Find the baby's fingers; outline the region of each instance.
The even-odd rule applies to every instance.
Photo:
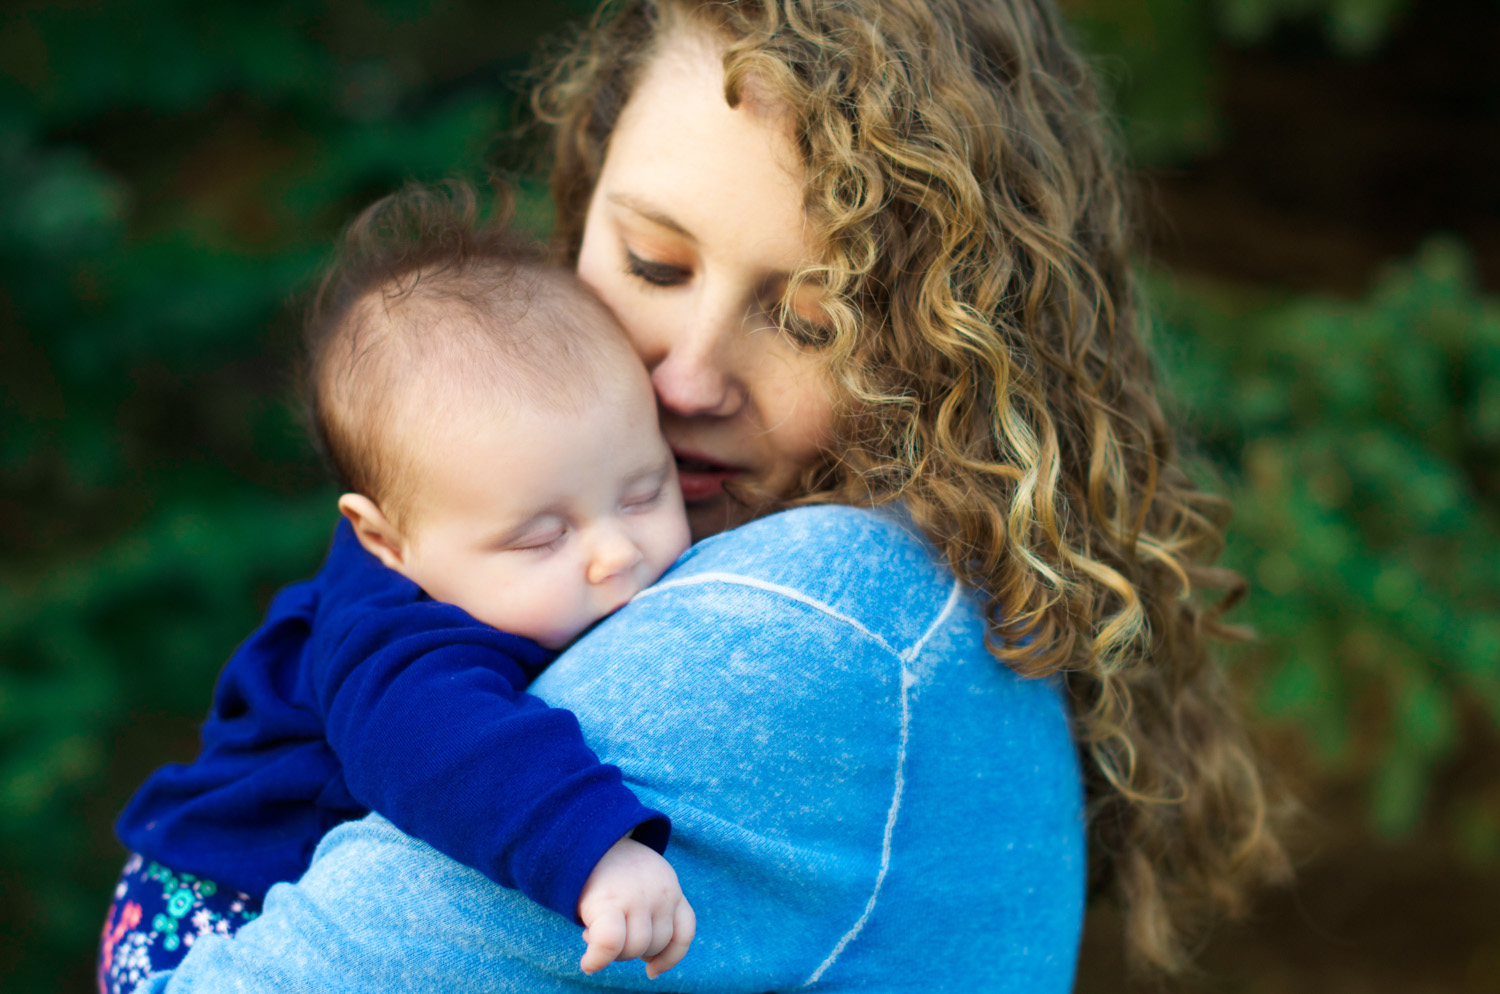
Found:
[[[649,943],[641,953],[639,959],[648,960],[660,954],[668,945],[674,933],[674,908],[668,905],[650,916],[651,933]]]
[[[674,916],[672,939],[662,951],[646,960],[648,978],[654,979],[674,967],[685,955],[695,936],[696,920],[695,914],[687,900],[683,899],[677,906]]]
[[[617,955],[617,959],[624,960],[644,958],[653,941],[653,922],[649,913],[640,909],[632,909],[626,912],[626,937],[622,951]]]
[[[622,909],[610,908],[589,923],[583,934],[587,947],[579,963],[580,969],[587,975],[598,971],[617,959],[625,948],[627,933],[626,919]]]

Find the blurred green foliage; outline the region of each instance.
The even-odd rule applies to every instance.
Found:
[[[534,3],[506,12],[481,3],[242,2],[206,5],[173,0],[110,5],[10,4],[0,15],[0,539],[0,874],[5,889],[0,934],[0,989],[52,990],[59,974],[83,978],[120,856],[107,828],[123,799],[150,766],[192,748],[184,733],[205,712],[215,673],[278,586],[314,569],[331,529],[331,499],[287,396],[296,325],[294,305],[351,210],[407,180],[484,175],[490,145],[509,128],[520,97],[511,79],[528,61],[538,35],[589,5]],[[544,217],[532,194],[522,218]]]
[[[1424,794],[1436,767],[1457,749],[1463,718],[1500,729],[1500,302],[1478,294],[1465,250],[1435,238],[1411,260],[1391,268],[1359,302],[1307,296],[1281,299],[1210,286],[1156,281],[1162,345],[1175,393],[1188,412],[1203,453],[1225,472],[1236,510],[1226,561],[1247,576],[1255,588],[1245,614],[1259,631],[1256,700],[1265,714],[1304,729],[1325,772],[1368,783],[1371,823],[1387,836],[1410,832],[1425,815]],[[1466,837],[1477,851],[1493,850],[1500,841],[1500,797],[1476,797],[1464,813]]]
[[[1116,111],[1135,160],[1144,165],[1180,164],[1210,149],[1221,136],[1223,126],[1218,97],[1218,54],[1225,45],[1248,46],[1266,41],[1277,27],[1314,25],[1345,56],[1358,59],[1375,53],[1407,6],[1407,0],[1101,0],[1064,0],[1063,5],[1094,60]]]
[[[297,298],[347,214],[405,180],[480,174],[497,138],[515,125],[515,71],[527,64],[539,36],[593,6],[585,0],[509,5],[421,0],[189,3],[184,0],[139,0],[113,5],[11,3],[0,16],[0,682],[0,880],[4,881],[0,987],[49,991],[66,966],[83,977],[120,854],[107,835],[114,812],[149,766],[191,748],[183,733],[205,711],[215,673],[277,587],[314,568],[332,525],[332,503],[286,395]],[[1463,248],[1437,239],[1354,302],[1151,278],[1169,378],[1239,508],[1228,557],[1255,585],[1245,613],[1263,635],[1246,668],[1267,718],[1305,731],[1326,774],[1370,783],[1371,826],[1398,835],[1424,818],[1426,787],[1472,726],[1500,727],[1500,470],[1500,304],[1477,293]],[[1225,45],[1255,45],[1278,22],[1315,19],[1342,53],[1368,55],[1403,11],[1399,0],[1078,0],[1068,6],[1116,93],[1133,153],[1141,162],[1188,162],[1217,140],[1216,53]],[[1473,794],[1442,815],[1477,856],[1500,850],[1500,799]],[[539,186],[527,180],[522,218],[546,224]]]

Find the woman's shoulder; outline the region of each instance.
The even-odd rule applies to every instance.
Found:
[[[769,515],[696,544],[652,590],[740,586],[809,606],[833,618],[878,636],[898,652],[917,641],[940,620],[954,620],[971,611],[969,601],[933,547],[900,507],[874,509],[820,504]]]
[[[934,551],[901,505],[872,508],[832,504],[799,507],[771,514],[703,540],[694,545],[682,563],[700,560],[707,562],[729,558],[774,569],[778,563],[788,566],[809,556],[846,559],[882,570],[924,571],[936,564]]]

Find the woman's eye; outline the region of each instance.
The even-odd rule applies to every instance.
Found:
[[[784,308],[778,318],[778,322],[783,331],[798,345],[810,348],[820,348],[828,344],[832,336],[831,329],[820,323],[803,318],[788,308]]]
[[[682,267],[642,259],[627,249],[625,253],[626,262],[625,273],[654,286],[665,287],[681,285],[689,280],[690,272]]]
[[[776,303],[773,316],[781,330],[799,346],[811,348],[820,348],[828,345],[834,336],[834,321],[825,306],[826,291],[816,282],[803,282],[790,289]]]

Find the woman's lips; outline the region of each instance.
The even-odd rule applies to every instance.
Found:
[[[723,464],[696,454],[674,450],[680,483],[685,502],[691,503],[712,499],[723,494],[724,483],[743,473],[742,469]]]

